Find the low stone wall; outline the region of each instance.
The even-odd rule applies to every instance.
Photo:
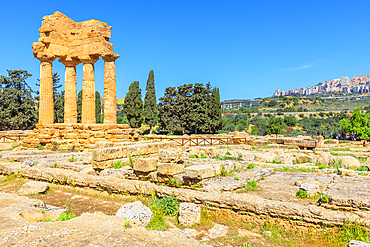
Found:
[[[158,154],[160,150],[165,149],[176,148],[176,142],[149,142],[147,143],[142,143],[129,145],[125,144],[122,146],[115,146],[111,143],[104,143],[104,148],[97,148],[92,151],[92,165],[93,169],[100,170],[113,167],[113,163],[118,160],[127,158],[137,156],[141,157],[149,155]]]
[[[238,211],[262,215],[267,215],[276,217],[289,218],[295,220],[303,220],[307,222],[317,224],[321,223],[326,224],[342,225],[348,222],[355,222],[368,227],[370,226],[370,219],[361,217],[354,213],[335,211],[330,210],[314,205],[303,206],[297,203],[268,200],[255,195],[246,193],[240,194],[226,192],[222,193],[216,193],[204,192],[188,189],[173,188],[165,186],[159,186],[148,181],[142,181],[121,179],[113,177],[88,175],[77,172],[54,168],[44,168],[38,167],[22,168],[18,165],[11,165],[8,163],[0,163],[0,174],[8,175],[6,174],[16,173],[29,178],[68,185],[82,187],[89,187],[94,189],[103,190],[113,193],[119,193],[142,194],[150,195],[155,191],[158,196],[174,196],[180,201],[200,203],[221,208],[229,208]]]
[[[29,133],[27,138],[23,139],[23,143],[25,147],[35,148],[39,146],[40,142],[45,148],[50,149],[56,145],[58,149],[65,150],[69,150],[73,149],[75,150],[94,149],[97,142],[105,141],[109,141],[113,143],[120,142],[124,142],[141,140],[138,130],[130,128],[127,124],[51,124],[43,125],[37,124],[33,132]]]

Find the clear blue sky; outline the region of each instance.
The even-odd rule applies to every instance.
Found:
[[[38,29],[41,25],[42,17],[60,11],[76,21],[95,19],[105,22],[112,26],[112,37],[110,41],[114,44],[114,51],[122,56],[116,61],[117,77],[117,97],[125,97],[129,86],[134,80],[140,81],[140,87],[144,90],[150,69],[154,69],[157,97],[161,97],[166,87],[198,82],[206,84],[209,80],[212,85],[220,88],[221,100],[263,97],[270,96],[276,88],[286,90],[309,86],[329,79],[366,74],[370,74],[370,20],[370,1],[328,1],[263,1],[204,0],[132,1],[48,1],[2,1],[0,23],[1,32],[0,47],[0,75],[6,75],[6,69],[24,69],[34,75],[27,81],[33,88],[39,76],[39,61],[33,57],[31,44],[39,38]],[[96,71],[96,89],[103,95],[103,62],[101,58],[95,65]],[[64,66],[56,60],[53,64],[54,72],[59,73],[64,82]],[[78,90],[82,88],[82,64],[77,67]]]

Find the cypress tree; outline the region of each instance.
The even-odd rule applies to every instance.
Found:
[[[95,107],[96,123],[101,123],[101,101],[100,94],[97,90],[95,93]]]
[[[209,117],[211,120],[211,127],[212,131],[216,131],[222,129],[223,125],[222,120],[222,112],[221,103],[220,99],[219,88],[214,88],[212,91],[210,99],[211,102],[209,112]]]
[[[78,93],[77,102],[77,122],[80,123],[81,123],[82,111],[82,90]]]
[[[159,98],[159,122],[162,129],[166,129],[170,132],[181,131],[182,129],[182,124],[179,115],[180,115],[180,111],[178,109],[178,93],[175,87],[168,87],[166,89],[163,97]]]
[[[149,73],[149,75],[146,86],[146,92],[144,102],[144,113],[145,123],[150,126],[150,134],[152,134],[152,127],[157,124],[158,118],[158,106],[156,102],[156,97],[154,81],[154,72],[152,69]]]
[[[143,103],[141,94],[141,90],[139,87],[139,81],[135,81],[130,85],[128,93],[126,95],[123,106],[122,112],[126,115],[130,125],[130,127],[135,128],[140,128],[143,121]]]

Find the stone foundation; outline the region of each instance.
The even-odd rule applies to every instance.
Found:
[[[43,125],[37,124],[35,129],[30,133],[28,133],[28,137],[23,139],[24,146],[30,148],[37,148],[40,143],[47,149],[56,148],[60,150],[77,150],[94,149],[97,143],[103,141],[109,141],[113,143],[120,142],[129,142],[141,140],[141,137],[138,132],[140,130],[131,128],[126,124],[47,124]]]

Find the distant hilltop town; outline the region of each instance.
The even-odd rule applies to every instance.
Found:
[[[282,91],[278,89],[273,93],[273,97],[286,96],[306,95],[310,95],[320,93],[370,93],[370,75],[361,75],[359,76],[354,76],[351,80],[347,77],[343,77],[339,79],[334,79],[323,82],[311,87],[296,89],[294,90]]]

